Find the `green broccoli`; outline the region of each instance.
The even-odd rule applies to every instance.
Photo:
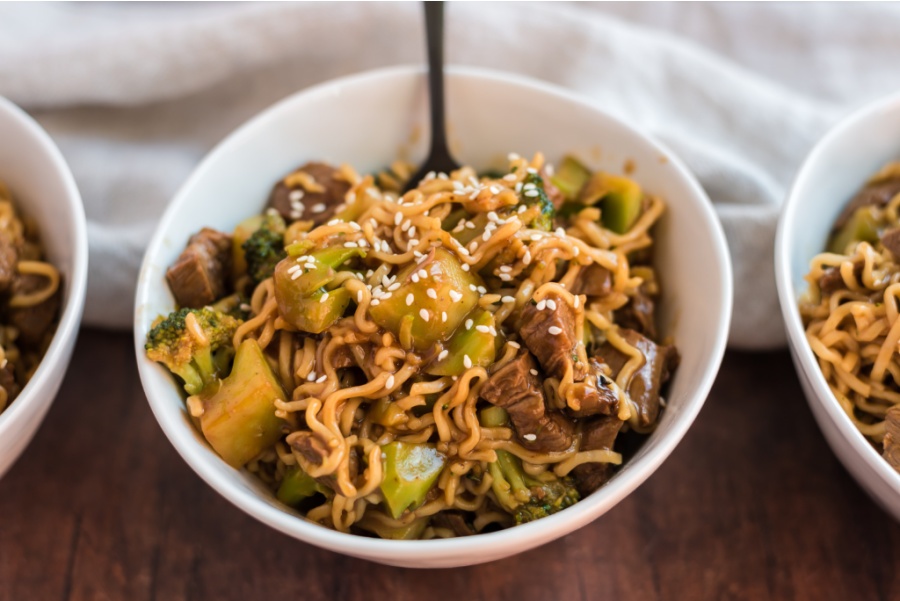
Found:
[[[231,316],[209,308],[196,309],[184,308],[159,319],[149,333],[145,345],[145,351],[149,359],[163,364],[183,380],[185,389],[189,395],[198,394],[227,371],[234,352],[232,341],[235,330],[243,322]]]
[[[489,470],[493,480],[492,489],[498,501],[504,509],[513,515],[516,525],[542,518],[573,505],[581,499],[573,481],[569,478],[554,478],[545,482],[527,475],[523,470],[519,459],[507,451],[497,450],[497,461],[489,464]]]
[[[529,225],[531,228],[550,232],[553,228],[553,219],[556,213],[555,208],[545,191],[543,178],[537,173],[529,173],[523,180],[525,187],[532,183],[538,194],[530,196],[523,194],[523,202],[528,206],[537,204],[541,209],[540,213]],[[528,192],[528,190],[523,190],[523,192]]]
[[[266,214],[266,219],[258,229],[241,245],[247,265],[247,270],[254,287],[267,278],[272,277],[276,265],[287,256],[284,244],[285,223],[278,213]]]

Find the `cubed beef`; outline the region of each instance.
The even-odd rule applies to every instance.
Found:
[[[309,162],[300,167],[276,184],[270,193],[268,207],[276,209],[288,223],[298,220],[312,221],[315,227],[332,219],[340,205],[344,203],[345,197],[350,188],[350,184],[339,176],[339,171],[330,165],[318,162]],[[313,190],[303,187],[302,178],[297,176],[303,172],[311,179]]]
[[[229,275],[231,263],[231,239],[229,235],[210,228],[205,228],[190,238],[188,244],[177,260],[166,272],[167,280],[178,304],[183,307],[201,308],[214,302],[226,294],[226,282]]]

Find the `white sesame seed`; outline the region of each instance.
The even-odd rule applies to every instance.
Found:
[[[412,273],[411,279],[414,283],[418,283],[420,279],[418,273],[414,273],[413,275]]]
[[[466,330],[470,330],[472,327],[473,323],[474,323],[472,319],[467,319],[465,323],[465,326]]]
[[[573,246],[573,256],[578,256],[580,252],[580,247],[576,245],[577,246]]]
[[[358,246],[359,245],[355,242],[353,241],[349,241],[344,243],[344,247],[349,248],[357,248]]]
[[[449,350],[444,350],[439,353],[439,354],[437,358],[439,362],[440,361],[444,360],[449,354]]]
[[[465,263],[463,263],[462,266],[463,271],[467,271],[466,272],[470,271],[470,267],[469,264]]]
[[[533,241],[540,241],[542,238],[543,237],[539,234],[532,234],[529,238]]]
[[[311,207],[311,211],[314,213],[320,213],[325,211],[327,206],[323,203],[317,203]]]
[[[488,211],[487,216],[488,220],[492,222],[496,222],[500,219],[499,218],[496,212],[492,211]]]
[[[547,304],[547,301],[542,299],[542,300],[537,303],[536,308],[538,310],[544,310]]]
[[[540,193],[536,190],[531,189],[533,190],[528,190],[523,193],[524,196],[529,197],[537,197]]]
[[[546,306],[551,310],[556,310],[557,306],[555,301],[552,299],[547,299],[546,302]]]
[[[361,226],[356,222],[351,221],[350,223],[349,221],[349,225],[353,231],[361,231]]]
[[[529,373],[532,375],[537,376],[539,372],[535,369],[533,368],[529,370]]]
[[[408,231],[408,235],[411,237],[415,236],[416,228],[415,226],[411,226]]]
[[[447,322],[448,318],[448,315],[446,311],[442,312],[442,322]]]
[[[527,210],[527,207],[524,205],[520,205],[518,209],[517,208],[517,213],[521,214]]]
[[[434,263],[431,267],[429,271],[430,275],[436,276],[441,274],[441,268],[439,263]]]
[[[307,379],[309,381],[314,381],[316,378],[316,372],[314,371],[312,371],[308,374]]]
[[[358,245],[360,248],[364,248],[368,247],[368,244],[367,240],[363,239],[361,239],[358,241]]]
[[[379,299],[373,299],[370,304],[372,306],[376,306],[380,304],[380,303]]]
[[[414,300],[414,297],[413,293],[408,293],[405,300],[407,306],[411,306]]]
[[[395,226],[399,226],[401,223],[403,219],[403,213],[402,213],[398,211],[395,215],[394,218],[394,222]]]
[[[556,235],[561,237],[566,236],[566,234],[565,230],[561,227],[559,227],[554,232]]]
[[[467,369],[472,367],[472,361],[468,354],[465,354],[463,360],[464,365]]]
[[[526,251],[523,256],[522,261],[524,265],[529,265],[532,259],[532,257],[530,251],[526,250]]]
[[[579,307],[580,303],[580,296],[575,296],[574,299],[573,305],[576,309]]]
[[[500,266],[499,269],[502,272],[511,272],[512,270],[512,268],[511,267],[507,265],[502,265],[504,266]]]
[[[389,244],[385,240],[381,240],[381,248],[384,253],[390,253],[391,251]]]
[[[522,438],[528,441],[531,442],[535,441],[538,437],[534,434],[530,433],[528,434],[524,434]]]
[[[512,296],[507,296],[509,295],[501,297],[501,302],[504,303],[511,303],[515,302],[515,298]]]
[[[428,273],[423,269],[420,269],[417,273],[421,279],[422,277],[423,279],[428,277]]]
[[[530,182],[525,184],[524,183],[523,190],[528,191],[537,189],[535,184]]]
[[[317,267],[315,263],[311,262],[308,262],[303,266],[307,269],[316,269]]]
[[[482,294],[486,294],[487,293],[487,289],[483,286],[478,286],[477,289],[478,292]]]
[[[491,235],[491,231],[486,229],[483,234],[482,236],[482,240],[484,241],[488,241],[490,239]]]
[[[516,193],[520,193],[522,190],[523,186],[522,182],[518,182],[515,186],[515,191]]]
[[[435,290],[430,288],[426,291],[427,296],[433,299],[437,299],[437,294]]]
[[[537,170],[536,169],[532,167],[528,167],[527,170],[528,173],[533,174],[537,174]]]
[[[474,327],[476,330],[482,333],[489,333],[489,327],[485,325],[479,325]]]
[[[401,231],[405,231],[409,230],[411,225],[411,221],[408,219],[404,221],[400,227],[401,227]]]
[[[322,303],[326,302],[329,297],[329,293],[327,292],[325,292],[320,298],[319,302]]]
[[[291,280],[295,280],[302,276],[303,274],[303,272],[301,271],[297,271],[291,274]]]
[[[289,201],[293,202],[301,201],[304,196],[304,190],[296,189],[291,191],[289,194]]]
[[[327,374],[324,374],[315,380],[316,383],[323,383],[327,378]]]
[[[548,328],[548,332],[552,335],[558,335],[562,333],[562,329],[560,327],[556,326],[551,326]]]
[[[293,265],[286,271],[291,274],[301,269],[300,265]]]
[[[386,289],[389,291],[394,291],[398,289],[402,285],[398,282],[396,282],[392,284]]]
[[[389,389],[393,387],[395,382],[395,378],[393,374],[387,378],[387,379],[385,383],[385,388]]]
[[[459,292],[455,290],[449,290],[449,295],[453,301],[454,302],[459,302],[463,297],[462,293]]]
[[[465,226],[466,228],[471,229],[475,229],[476,226],[475,226],[474,222],[470,221],[466,221]]]
[[[514,173],[512,173],[504,175],[502,179],[506,181],[516,181],[517,177]]]
[[[477,287],[473,284],[469,284],[470,291],[477,292]]]
[[[424,309],[420,309],[419,314],[421,318],[425,321],[429,321],[430,319],[430,315],[427,309],[422,308]]]
[[[508,341],[507,344],[511,347],[515,349],[519,349],[522,347],[521,346],[518,342],[514,341]]]
[[[503,281],[510,281],[512,280],[512,276],[506,273],[502,273],[497,276]]]
[[[419,240],[414,238],[410,238],[408,242],[408,248],[410,248],[418,246],[419,242]]]
[[[362,302],[363,296],[363,292],[360,288],[357,293],[357,302],[360,303]]]

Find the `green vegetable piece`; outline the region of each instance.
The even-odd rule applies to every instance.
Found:
[[[312,240],[299,240],[289,244],[286,248],[287,256],[295,258],[306,254],[315,244]]]
[[[247,272],[247,263],[244,254],[243,245],[250,237],[254,232],[258,230],[266,218],[265,215],[255,215],[243,221],[236,226],[232,235],[232,272],[235,279],[243,275]]]
[[[490,406],[480,411],[479,416],[479,420],[482,427],[502,427],[508,425],[509,421],[508,414],[504,408],[496,406]]]
[[[164,364],[169,370],[183,380],[186,392],[191,395],[198,394],[215,382],[226,369],[233,353],[232,338],[241,321],[227,314],[209,308],[195,309],[185,308],[174,312],[157,322],[148,334],[145,349],[148,359]],[[187,320],[189,315],[193,315],[198,327],[194,329],[188,327]]]
[[[529,173],[523,180],[524,185],[534,184],[534,188],[537,192],[537,196],[527,196],[523,187],[522,202],[528,206],[537,204],[541,209],[539,214],[529,225],[532,229],[536,229],[544,231],[549,231],[553,229],[553,219],[555,215],[555,208],[545,191],[543,178],[538,173]]]
[[[552,183],[563,193],[567,201],[573,201],[577,200],[581,191],[591,176],[591,172],[580,162],[572,156],[566,156],[561,163],[553,176],[550,178]]]
[[[436,481],[445,464],[446,458],[430,444],[394,441],[383,446],[384,477],[380,487],[391,515],[396,519],[401,517],[405,511],[415,509],[423,503],[427,494]]]
[[[432,362],[425,371],[430,375],[447,376],[461,375],[466,369],[464,357],[468,356],[472,366],[478,366],[487,367],[494,362],[496,352],[495,343],[495,337],[490,331],[495,331],[495,321],[492,313],[479,308],[474,310],[468,317],[473,322],[471,328],[466,329],[465,324],[456,331],[446,344],[447,355],[442,358]],[[482,329],[487,328],[489,332],[484,332],[477,330],[480,325]]]
[[[490,463],[488,469],[492,476],[492,490],[501,507],[512,514],[517,524],[539,519],[568,507],[580,500],[580,496],[572,480],[568,478],[556,478],[545,481],[530,477],[523,470],[519,459],[507,451],[497,450],[497,461]]]
[[[369,312],[374,322],[401,338],[401,330],[405,322],[409,323],[412,346],[418,350],[425,350],[437,342],[445,340],[452,334],[476,305],[479,295],[469,287],[480,285],[480,281],[475,274],[463,270],[461,264],[454,254],[441,248],[436,248],[420,263],[411,263],[398,273],[397,280],[401,285],[388,299],[382,299],[379,305],[370,307]],[[447,320],[443,319],[443,313],[447,313]],[[428,290],[433,290],[433,296],[429,294]]]
[[[387,397],[382,397],[372,404],[368,414],[369,419],[373,422],[386,427],[395,427],[404,423],[408,420],[406,413]]]
[[[287,471],[276,493],[276,498],[283,503],[289,506],[295,507],[300,504],[303,500],[312,496],[318,493],[324,493],[323,487],[313,478],[297,466]]]
[[[843,254],[851,243],[865,241],[873,244],[878,241],[879,237],[878,231],[880,223],[880,212],[875,206],[865,206],[856,210],[849,219],[838,231],[834,233],[827,248],[828,252]]]
[[[471,241],[482,236],[488,223],[488,219],[485,213],[478,213],[466,219],[475,227],[465,227],[461,230],[457,232],[451,232],[451,235],[459,241],[464,246],[468,245]],[[469,214],[464,212],[464,216]]]
[[[283,238],[285,227],[283,219],[276,213],[263,215],[263,220],[260,225],[241,245],[247,271],[255,287],[255,285],[272,276],[276,266],[286,255]]]
[[[325,289],[337,276],[335,269],[356,256],[365,256],[365,252],[358,248],[332,247],[309,254],[310,259],[299,261],[301,257],[285,259],[278,264],[274,273],[275,294],[280,313],[284,319],[302,331],[318,334],[325,330],[342,317],[350,302],[351,296],[347,288]],[[308,264],[315,264],[313,268],[307,268]]]
[[[374,519],[365,519],[357,525],[376,534],[382,539],[399,540],[415,540],[421,537],[432,516],[425,516],[416,519],[406,525],[394,528],[386,525]]]
[[[272,447],[281,438],[284,422],[275,416],[274,401],[287,398],[279,380],[272,371],[258,343],[253,339],[245,339],[237,350],[231,374],[224,379],[216,392],[201,399],[204,411],[200,417],[201,430],[212,448],[231,466],[239,468],[264,451]]]
[[[617,176],[601,172],[595,172],[591,177],[581,192],[579,200],[586,205],[601,203],[601,221],[603,226],[619,234],[624,234],[633,226],[641,213],[643,193],[639,185],[632,179],[622,176]]]

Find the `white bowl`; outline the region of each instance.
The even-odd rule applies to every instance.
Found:
[[[793,359],[810,407],[831,448],[848,470],[871,496],[896,518],[900,520],[900,473],[894,471],[858,430],[839,405],[830,390],[806,338],[797,303],[807,286],[803,277],[808,273],[811,259],[824,250],[830,230],[839,213],[857,190],[888,161],[900,159],[900,94],[867,106],[847,117],[831,130],[811,151],[797,175],[782,212],[776,238],[775,262],[778,293]]]
[[[48,410],[62,382],[75,344],[83,310],[87,279],[88,247],[84,212],[80,196],[71,173],[60,152],[45,131],[31,117],[0,96],[0,179],[10,187],[18,210],[36,220],[47,257],[62,273],[63,289],[61,318],[54,338],[33,377],[17,398],[0,416],[0,478],[4,474],[30,441]]]
[[[164,216],[146,254],[138,284],[135,320],[136,351],[143,384],[155,416],[178,452],[205,481],[242,510],[282,532],[327,549],[388,564],[412,567],[448,567],[480,563],[519,553],[569,533],[603,514],[650,476],[675,447],[697,415],[714,379],[725,348],[732,302],[731,270],[724,236],[707,197],[681,162],[662,146],[572,94],[535,81],[478,70],[453,68],[448,72],[447,101],[451,141],[458,160],[485,168],[515,151],[527,156],[538,150],[554,161],[573,150],[595,167],[621,172],[626,159],[635,162],[634,176],[649,190],[664,196],[670,207],[658,228],[658,262],[664,291],[660,319],[666,333],[674,335],[683,358],[670,389],[667,408],[657,430],[607,485],[573,507],[545,519],[499,532],[452,540],[387,541],[335,532],[309,522],[275,501],[271,493],[249,473],[229,468],[207,445],[187,417],[179,388],[164,368],[145,359],[142,346],[153,318],[173,309],[173,299],[164,281],[164,270],[179,254],[190,234],[205,225],[231,230],[240,220],[262,209],[273,182],[303,162],[317,158],[350,164],[364,172],[384,166],[401,153],[418,162],[423,157],[425,143],[427,94],[421,69],[393,68],[341,79],[305,90],[273,106],[237,130],[209,154],[177,195]]]

